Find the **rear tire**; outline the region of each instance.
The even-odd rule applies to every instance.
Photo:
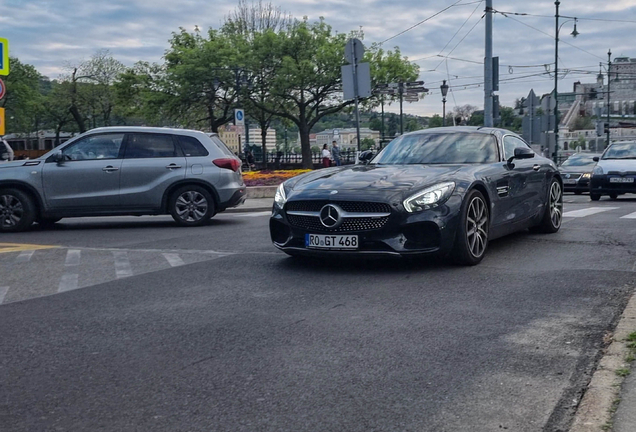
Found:
[[[602,195],[596,194],[591,193],[590,196],[591,201],[599,201],[601,196]]]
[[[485,255],[488,246],[489,220],[489,209],[486,201],[482,193],[473,188],[466,196],[463,203],[459,225],[456,234],[455,242],[451,254],[453,261],[460,265],[473,266],[479,263]]]
[[[208,191],[202,187],[195,185],[191,185],[181,187],[172,193],[168,205],[169,212],[175,221],[182,226],[199,226],[205,224],[215,213],[215,205],[214,200]]]
[[[25,193],[19,190],[10,188],[0,190],[0,232],[17,232],[26,230],[32,224],[35,219],[36,213],[36,208],[32,198]]]
[[[563,192],[561,184],[557,179],[553,179],[548,190],[548,196],[543,217],[540,223],[534,227],[533,232],[548,233],[555,233],[559,230],[562,223],[563,211]]]
[[[618,196],[618,194],[614,193],[613,193],[609,195],[611,200],[617,200]]]

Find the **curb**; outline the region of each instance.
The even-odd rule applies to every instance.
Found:
[[[233,213],[247,213],[256,212],[271,211],[272,209],[272,205],[268,205],[270,206],[253,207],[249,207],[241,206],[233,208],[229,208],[225,210],[224,214]]]
[[[615,329],[611,343],[607,348],[596,369],[588,385],[575,413],[570,432],[597,432],[611,428],[613,414],[617,407],[616,403],[620,392],[620,388],[624,378],[617,374],[618,369],[629,368],[630,364],[625,360],[629,352],[626,341],[627,337],[636,329],[636,294],[633,294],[628,303]]]
[[[254,186],[246,187],[246,195],[247,199],[270,198],[274,198],[278,187],[278,185],[274,186]]]

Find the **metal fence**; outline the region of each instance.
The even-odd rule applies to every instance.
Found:
[[[270,152],[266,153],[268,166],[273,167],[277,167],[302,166],[302,155],[295,153]],[[354,164],[356,160],[356,150],[347,149],[349,150],[342,150],[340,158],[341,164]],[[315,165],[322,165],[322,157],[320,152],[312,152],[312,163]],[[255,162],[257,166],[261,166],[263,162],[261,155],[257,154],[255,157]]]

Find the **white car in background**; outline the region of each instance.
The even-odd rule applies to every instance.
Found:
[[[12,149],[8,143],[4,140],[0,140],[0,162],[8,162],[13,161],[14,157],[14,153]]]

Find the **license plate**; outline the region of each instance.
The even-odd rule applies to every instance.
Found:
[[[609,179],[610,183],[634,183],[634,178],[632,177],[612,177]]]
[[[307,248],[318,249],[343,250],[353,250],[358,249],[358,235],[326,235],[306,234],[305,239],[305,245]]]
[[[577,180],[575,179],[565,179],[563,180],[564,184],[576,184]]]

